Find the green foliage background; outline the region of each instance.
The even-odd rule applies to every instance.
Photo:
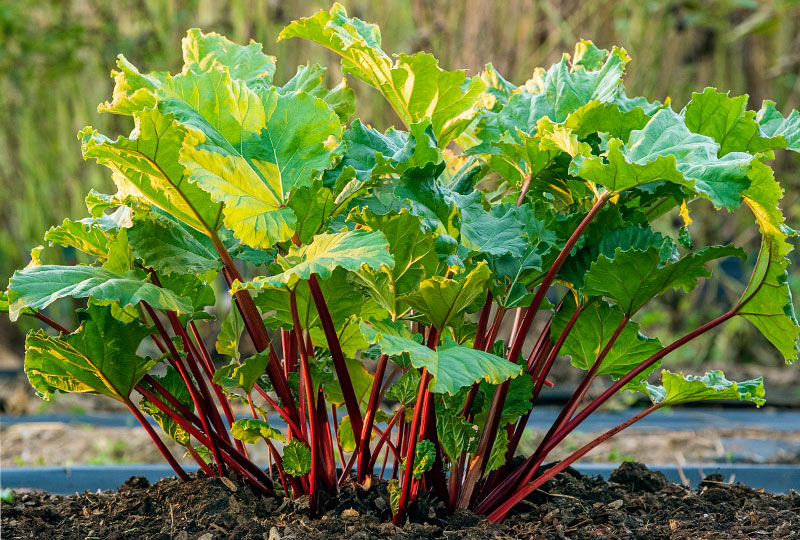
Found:
[[[286,81],[300,64],[318,62],[329,67],[330,80],[340,80],[339,60],[308,41],[290,40],[275,44],[277,33],[290,21],[330,7],[329,1],[229,0],[36,0],[26,1],[0,0],[0,201],[0,279],[4,284],[14,269],[25,264],[30,248],[42,243],[43,231],[67,218],[85,217],[84,194],[92,187],[104,193],[114,189],[106,170],[83,162],[75,133],[88,123],[105,133],[125,132],[128,119],[96,114],[96,106],[111,94],[110,71],[119,52],[144,71],[156,69],[180,70],[180,40],[190,26],[220,32],[236,42],[260,41],[267,52],[279,58],[275,80]],[[671,98],[675,109],[680,109],[694,91],[710,86],[751,95],[750,108],[758,109],[763,98],[774,99],[783,112],[800,107],[800,5],[799,1],[713,0],[599,0],[592,2],[557,0],[341,0],[350,14],[381,25],[385,50],[410,52],[424,50],[434,54],[445,69],[468,68],[475,75],[490,61],[510,81],[522,83],[537,66],[548,66],[579,39],[592,39],[599,47],[624,46],[632,59],[625,81],[629,94],[662,100]],[[660,310],[649,314],[649,322],[667,331],[707,319],[716,302],[727,305],[725,286],[698,291],[680,310]],[[741,320],[728,326],[724,338],[705,344],[706,354],[696,356],[757,358],[771,363],[774,355]],[[359,106],[356,116],[382,129],[397,120],[380,95],[350,77]],[[790,224],[797,224],[800,167],[795,157],[782,153],[776,175],[787,189],[784,207]],[[693,233],[702,244],[711,235],[722,244],[736,237],[737,226],[728,216],[702,216],[698,213]],[[18,333],[4,321],[0,322],[0,340],[12,341]],[[737,243],[758,243],[756,230],[752,239],[737,237]],[[74,255],[65,251],[62,255],[67,263]]]

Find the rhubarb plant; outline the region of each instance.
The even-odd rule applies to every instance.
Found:
[[[275,61],[259,44],[238,45],[219,35],[191,29],[183,42],[184,67],[180,73],[142,72],[120,55],[112,98],[99,111],[131,117],[131,134],[109,138],[88,126],[79,133],[84,157],[110,169],[117,193],[87,195],[88,217],[51,228],[44,239],[85,252],[89,264],[65,267],[42,264],[38,247],[29,266],[13,274],[1,303],[12,319],[35,317],[56,331],[35,330],[26,339],[25,372],[44,400],[56,392],[89,392],[122,401],[139,420],[179,476],[188,477],[144,415],[148,415],[210,475],[237,475],[261,494],[309,495],[313,512],[319,491],[335,493],[352,477],[363,484],[373,473],[391,479],[394,520],[401,524],[423,488],[434,492],[452,511],[466,507],[499,521],[530,492],[620,430],[660,408],[693,401],[731,399],[764,404],[762,379],[733,382],[717,371],[692,376],[662,368],[670,353],[737,316],[752,322],[790,364],[798,354],[798,333],[787,277],[790,229],[778,207],[783,191],[768,165],[778,150],[800,151],[800,113],[782,116],[771,101],[752,112],[746,99],[705,88],[683,108],[626,95],[622,81],[628,57],[623,49],[603,50],[584,40],[549,69],[538,68],[521,86],[507,81],[490,65],[480,74],[444,70],[429,53],[388,55],[376,26],[348,16],[339,4],[287,26],[277,39],[307,39],[340,55],[342,71],[381,92],[404,124],[382,132],[353,117],[357,105],[345,79],[329,88],[323,66],[305,65],[288,82],[274,81]],[[669,344],[645,335],[636,314],[667,292],[690,294],[722,258],[748,259],[751,276],[730,309]],[[533,454],[512,460],[555,362],[568,362],[584,376]],[[553,466],[542,469],[552,450],[613,395],[625,391],[642,393],[652,404]],[[757,254],[733,245],[694,246],[691,238],[692,208],[752,212],[763,241]],[[77,328],[66,328],[46,315],[48,305],[67,297],[81,300]],[[247,445],[264,443],[270,454],[269,468],[248,458]],[[682,218],[681,231],[664,234],[660,221]],[[210,308],[229,297],[231,310],[223,316]],[[214,344],[208,338],[216,314],[221,328]],[[590,386],[603,383],[604,391],[588,400]],[[225,284],[219,299],[213,285],[218,278]]]

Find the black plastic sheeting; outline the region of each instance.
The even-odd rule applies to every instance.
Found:
[[[0,488],[26,488],[44,490],[54,494],[69,494],[78,492],[116,489],[132,476],[144,476],[152,483],[164,478],[176,476],[168,465],[152,464],[148,465],[79,466],[71,467],[8,467],[0,471]],[[687,464],[680,470],[695,488],[705,475],[716,473],[723,475],[725,481],[742,482],[753,488],[761,488],[773,493],[788,493],[790,489],[800,490],[800,465],[751,465],[735,464],[729,465]],[[593,463],[576,465],[576,469],[585,475],[601,475],[606,479],[618,465]],[[671,465],[649,465],[649,469],[663,472],[670,482],[682,483],[678,467]],[[197,471],[197,466],[186,465],[185,469],[190,472]]]

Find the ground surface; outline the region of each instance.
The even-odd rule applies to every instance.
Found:
[[[800,432],[706,428],[695,430],[640,429],[624,431],[596,448],[584,458],[581,462],[617,462],[628,460],[667,464],[758,463],[800,463]],[[163,459],[144,430],[139,427],[104,427],[56,422],[32,422],[0,427],[0,467],[98,464],[162,463]],[[600,433],[578,433],[571,436],[551,454],[552,459],[562,459],[577,448],[595,438]],[[267,463],[267,452],[264,443],[247,446],[252,459],[259,463]],[[184,457],[185,449],[163,437],[177,459],[186,463],[195,463],[190,457]],[[531,453],[532,441],[544,434],[530,431],[530,441],[522,445],[521,453]]]
[[[150,487],[143,478],[133,478],[118,492],[88,493],[70,496],[51,496],[41,492],[15,492],[13,503],[1,503],[3,539],[111,539],[146,538],[160,540],[258,539],[262,540],[369,539],[374,538],[529,539],[685,539],[800,538],[800,494],[776,496],[710,477],[696,490],[668,484],[661,475],[636,464],[625,464],[606,482],[568,470],[543,486],[502,524],[492,524],[464,510],[448,518],[440,502],[424,498],[404,529],[392,525],[385,484],[373,485],[368,491],[349,484],[338,498],[323,498],[318,516],[309,518],[306,499],[295,501],[256,497],[246,488],[229,481],[197,477],[188,483],[165,479]]]

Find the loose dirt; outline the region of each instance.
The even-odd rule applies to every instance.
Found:
[[[448,517],[442,504],[433,498],[423,498],[403,529],[393,526],[386,483],[376,483],[368,489],[349,483],[337,497],[321,497],[318,515],[309,518],[307,497],[296,500],[258,497],[242,485],[200,475],[185,483],[170,478],[150,486],[143,477],[132,477],[119,491],[56,496],[40,492],[15,492],[13,502],[0,505],[3,539],[123,539],[190,540],[239,539],[284,540],[404,538],[495,539],[689,539],[800,538],[800,495],[795,492],[777,496],[740,485],[725,484],[722,478],[711,475],[695,490],[667,483],[662,475],[636,463],[626,463],[613,473],[608,482],[567,469],[518,506],[505,522],[497,525],[464,510]]]

